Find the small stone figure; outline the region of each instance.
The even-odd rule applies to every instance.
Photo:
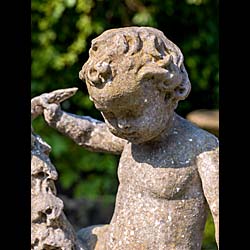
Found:
[[[218,159],[218,141],[216,137],[192,124],[174,112],[179,100],[184,100],[189,94],[191,87],[187,72],[184,67],[183,56],[179,48],[164,36],[162,32],[154,28],[148,27],[127,27],[116,29],[108,30],[92,41],[92,45],[89,52],[89,58],[80,71],[79,77],[86,82],[90,97],[96,108],[102,112],[105,123],[85,116],[79,116],[62,111],[58,103],[49,104],[44,100],[44,118],[50,126],[73,139],[77,144],[93,151],[121,154],[118,170],[119,186],[116,198],[115,210],[110,224],[94,226],[82,229],[78,232],[78,236],[82,243],[87,249],[104,250],[201,250],[202,237],[209,207],[214,220],[216,231],[216,240],[218,244],[218,181],[219,168]]]

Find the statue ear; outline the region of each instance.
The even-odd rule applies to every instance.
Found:
[[[151,80],[155,80],[156,83],[158,87],[159,88],[163,91],[167,91],[179,85],[182,79],[182,76],[171,69],[162,68],[155,64],[152,64],[142,67],[138,73],[138,80],[147,79]]]
[[[137,80],[141,81],[142,79],[147,80],[147,79],[151,80],[155,80],[158,88],[162,91],[166,92],[170,91],[172,92],[173,90],[173,96],[177,101],[178,102],[180,100],[184,100],[188,95],[191,89],[191,85],[186,71],[184,65],[182,64],[180,68],[176,65],[172,63],[167,69],[165,68],[160,67],[156,64],[149,64],[141,68],[138,73],[138,77]]]
[[[153,79],[158,80],[158,81],[167,77],[169,72],[162,68],[158,67],[158,65],[152,64],[148,64],[140,69],[138,73],[138,77],[137,78],[139,81],[143,79]]]

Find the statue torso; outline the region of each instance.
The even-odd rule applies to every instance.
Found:
[[[118,170],[118,174],[120,185],[117,193],[115,211],[108,232],[108,239],[106,242],[106,249],[123,249],[132,250],[142,249],[153,250],[157,249],[168,250],[181,249],[179,250],[192,249],[201,249],[202,236],[206,219],[206,211],[207,207],[196,165],[196,156],[203,150],[197,139],[201,136],[195,134],[183,132],[183,127],[188,125],[182,124],[163,142],[144,145],[135,145],[128,143],[125,147],[121,157]],[[215,147],[216,143],[208,139],[208,143],[203,148]]]

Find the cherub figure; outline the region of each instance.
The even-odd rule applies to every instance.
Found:
[[[216,239],[218,244],[218,146],[218,141],[215,136],[197,127],[174,112],[179,100],[184,100],[189,94],[191,87],[187,72],[184,67],[183,56],[179,48],[164,36],[162,32],[154,28],[148,27],[126,27],[117,29],[108,30],[92,41],[92,45],[89,52],[89,58],[80,71],[79,77],[86,82],[90,97],[97,109],[101,111],[105,123],[85,116],[79,116],[62,111],[59,104],[54,103],[50,104],[44,101],[44,117],[49,125],[73,139],[77,144],[93,151],[107,152],[121,155],[118,170],[119,186],[116,198],[115,210],[110,224],[102,226],[94,226],[83,229],[78,232],[78,237],[87,249],[104,250],[135,250],[139,249],[156,250],[196,250],[201,249],[202,239],[208,208],[210,208],[215,223],[216,233]]]

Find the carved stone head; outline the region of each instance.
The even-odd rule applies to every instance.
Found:
[[[186,98],[190,91],[191,87],[183,62],[183,56],[180,50],[176,45],[166,38],[162,32],[154,28],[148,27],[126,27],[123,28],[107,30],[93,40],[89,53],[89,58],[79,73],[79,77],[86,82],[89,94],[95,105],[102,113],[106,122],[109,126],[110,131],[120,137],[135,141],[135,136],[128,136],[128,127],[133,127],[131,134],[135,135],[135,131],[139,129],[137,125],[144,127],[154,126],[156,130],[161,131],[166,124],[177,105],[178,101]],[[152,138],[156,133],[148,129],[140,134],[140,139],[146,131],[149,135],[146,139]],[[145,112],[145,117],[140,121],[136,118],[144,112],[147,106],[149,110]]]

